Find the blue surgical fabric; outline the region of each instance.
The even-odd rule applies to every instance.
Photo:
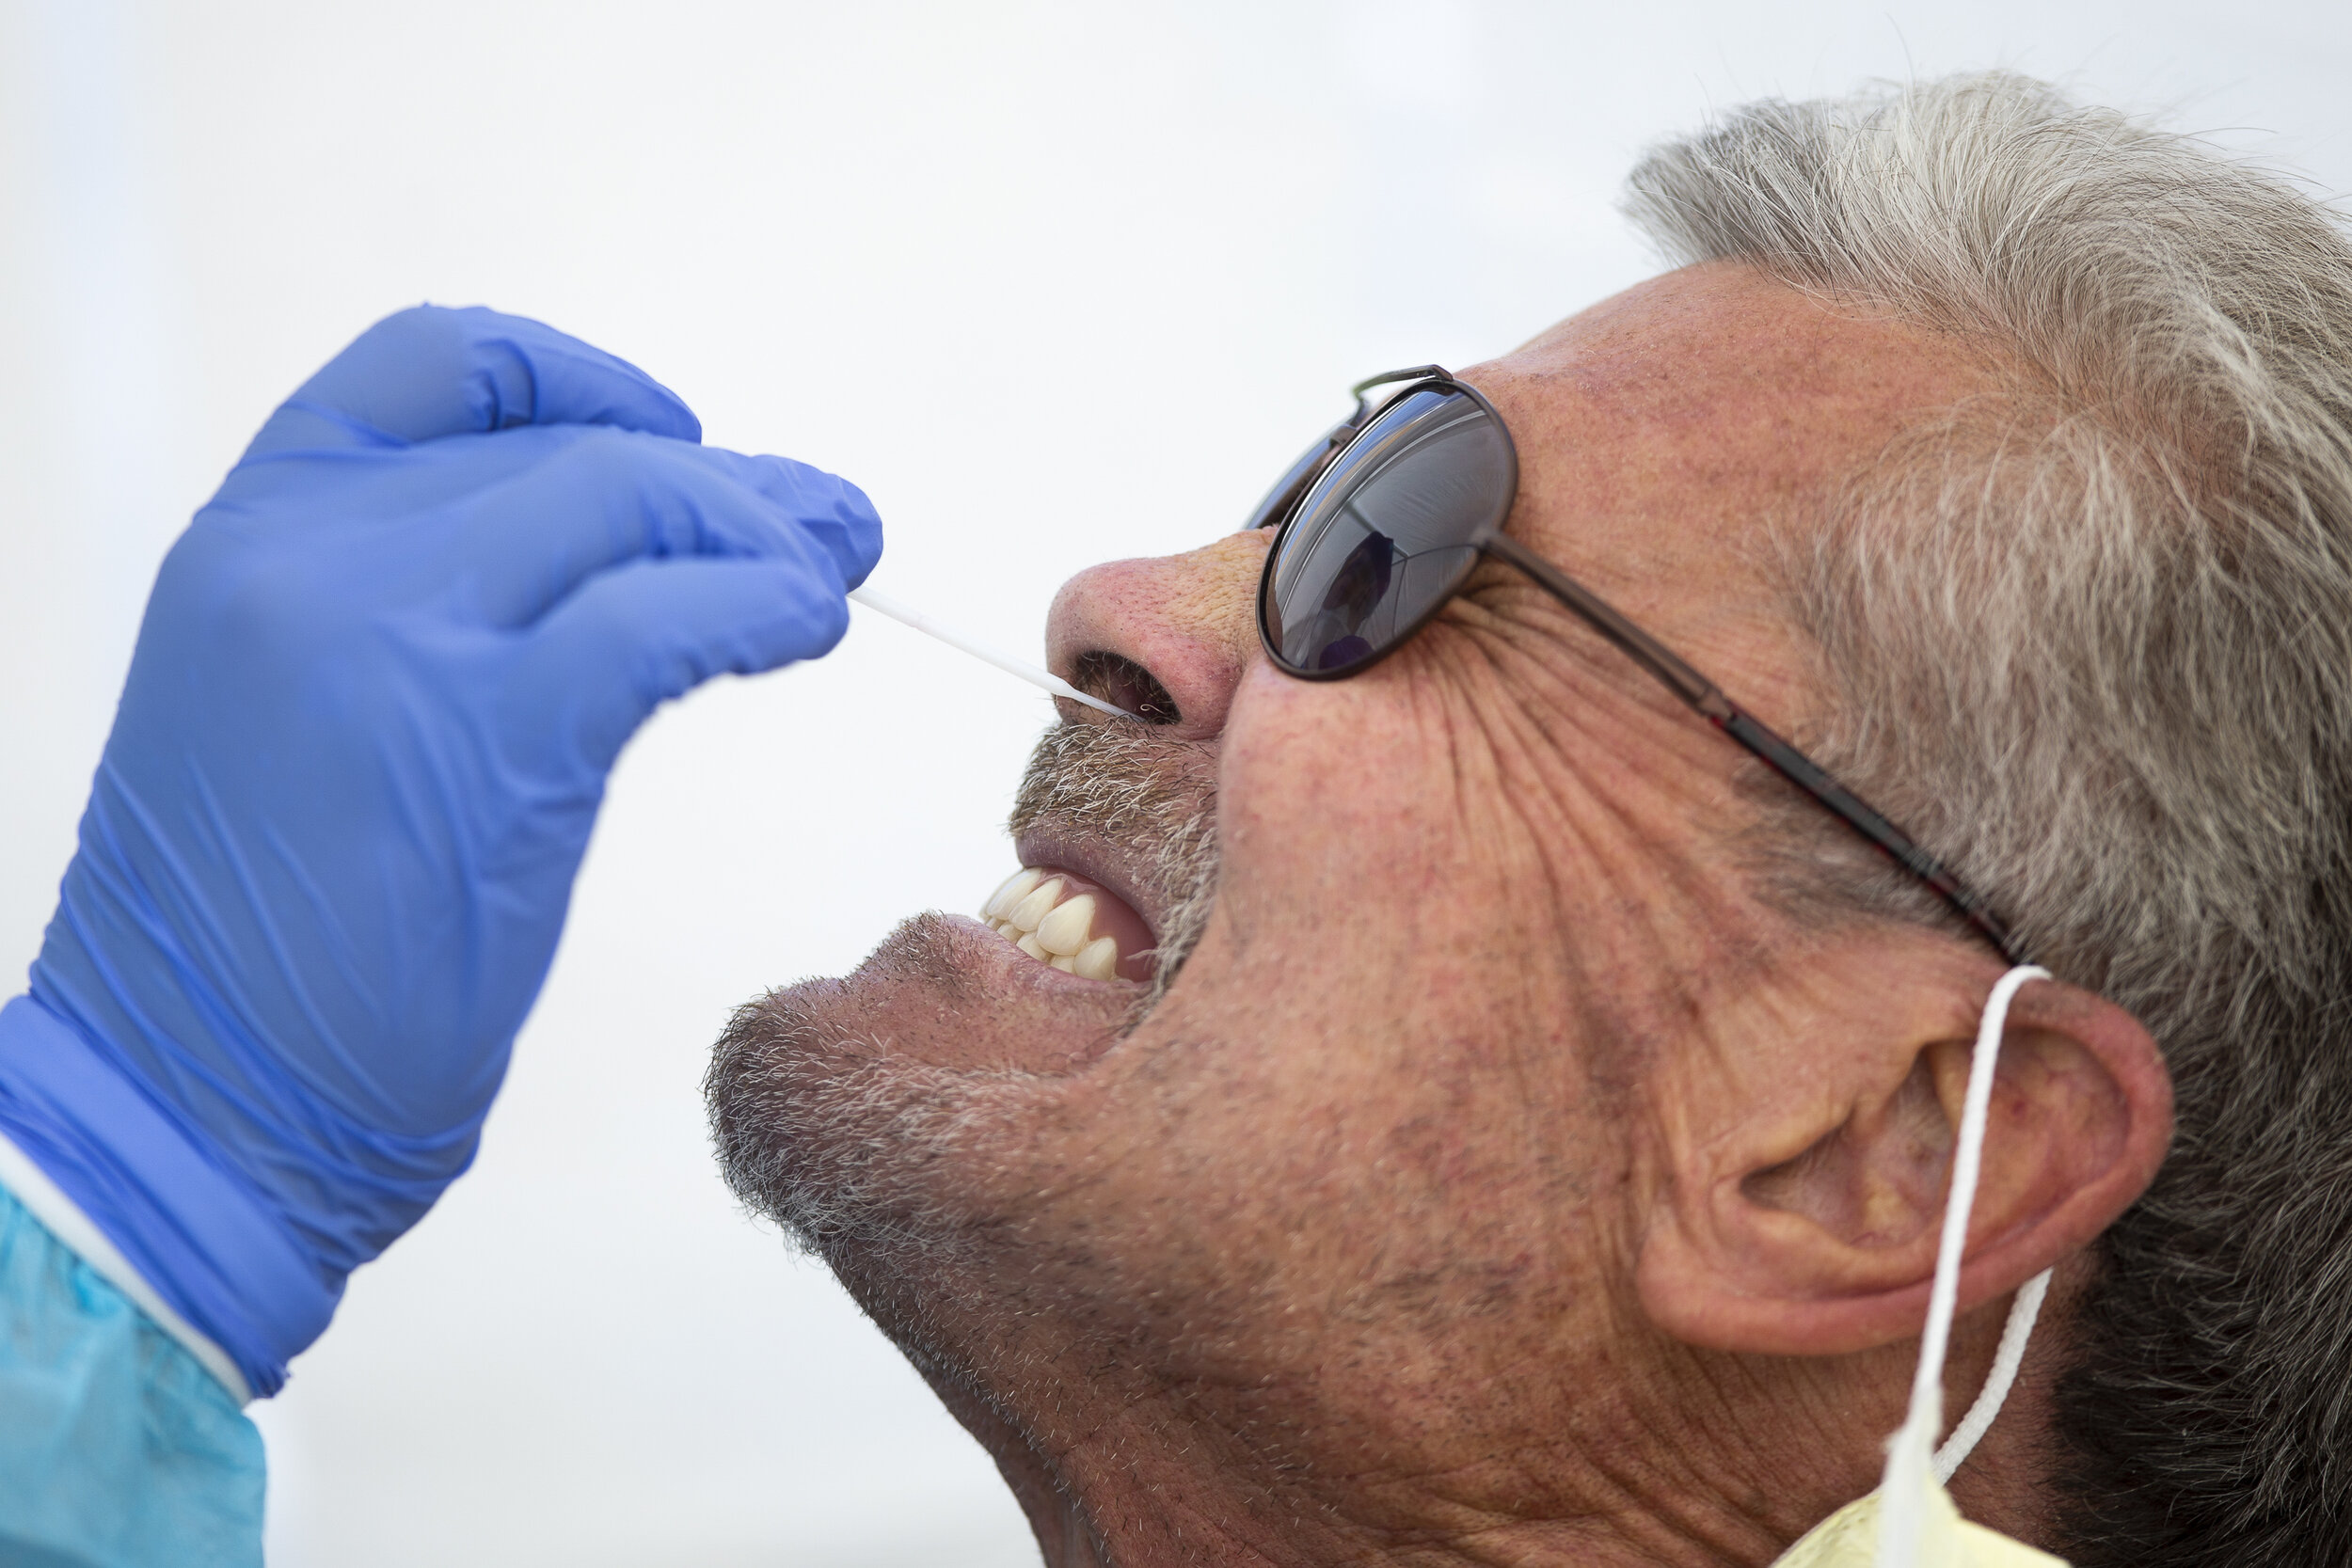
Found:
[[[189,1353],[51,1233],[7,1189],[0,1189],[0,1563],[42,1568],[258,1568],[262,1561],[263,1452],[261,1435],[226,1391]]]

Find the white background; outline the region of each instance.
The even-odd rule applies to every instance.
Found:
[[[1033,651],[1054,586],[1092,560],[1181,549],[1231,527],[1364,373],[1398,363],[1486,357],[1652,269],[1611,204],[1637,149],[1742,99],[2007,63],[2303,166],[2328,191],[2352,188],[2352,21],[2332,3],[1615,4],[1195,0],[1190,4],[129,4],[119,0],[0,0],[0,954],[10,968],[35,952],[157,557],[274,403],[372,319],[409,302],[485,303],[541,317],[637,361],[690,399],[716,442],[816,461],[866,486],[892,531],[878,584],[1011,647]],[[707,689],[657,719],[622,761],[554,971],[471,1174],[389,1258],[357,1275],[338,1323],[258,1417],[273,1454],[271,1551],[277,1564],[1012,1564],[1036,1559],[992,1467],[829,1280],[737,1212],[712,1172],[696,1090],[706,1050],[730,1007],[776,981],[846,969],[907,911],[972,905],[1011,864],[999,825],[1044,699],[865,616],[825,664]]]

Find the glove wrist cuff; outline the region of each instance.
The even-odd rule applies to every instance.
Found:
[[[0,1136],[0,1226],[6,1226],[7,1200],[11,1199],[63,1247],[133,1303],[153,1324],[188,1352],[239,1406],[249,1402],[253,1396],[242,1373],[225,1352],[165,1302],[148,1280],[35,1163],[5,1136]]]
[[[71,1025],[31,996],[19,996],[0,1008],[0,1134],[13,1143],[116,1247],[172,1310],[227,1353],[254,1394],[266,1397],[283,1385],[287,1361],[323,1332],[341,1295],[342,1280],[325,1281],[308,1257],[227,1168]]]

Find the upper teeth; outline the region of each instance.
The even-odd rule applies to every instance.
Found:
[[[1036,868],[1025,868],[1000,886],[982,910],[983,918],[1025,953],[1060,970],[1091,979],[1105,980],[1115,977],[1120,956],[1115,938],[1090,936],[1097,905],[1093,895],[1081,893],[1064,899],[1070,885],[1062,877],[1048,878]]]
[[[1055,955],[1074,957],[1089,945],[1096,900],[1089,895],[1081,895],[1052,907],[1035,929],[1038,942]]]

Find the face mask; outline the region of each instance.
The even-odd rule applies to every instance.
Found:
[[[2010,1005],[2024,983],[2051,977],[2044,969],[2022,964],[1997,981],[1983,1013],[1968,1080],[1925,1332],[1906,1420],[1889,1441],[1886,1465],[1880,1488],[1832,1514],[1777,1559],[1772,1568],[2066,1568],[2060,1560],[1961,1518],[1944,1485],[1993,1421],[2013,1381],[2051,1276],[2046,1270],[2016,1293],[1991,1373],[1974,1406],[1940,1450],[1932,1447],[1942,1424],[1944,1368],[1969,1214],[1979,1180],[1995,1062]]]

